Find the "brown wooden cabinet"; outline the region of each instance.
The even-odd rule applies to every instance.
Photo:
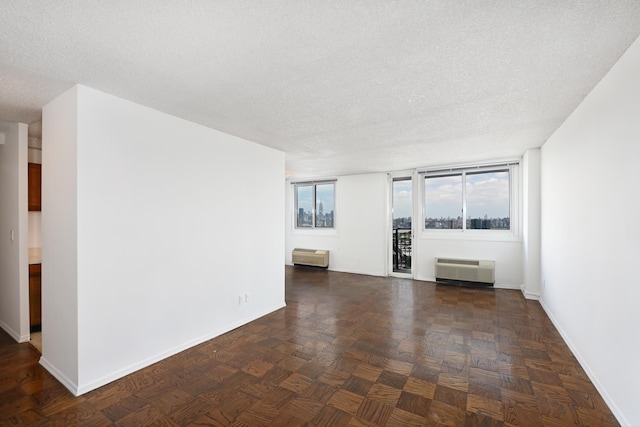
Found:
[[[30,328],[31,332],[35,332],[41,330],[41,264],[29,264],[29,302],[30,324]]]
[[[28,211],[41,211],[41,164],[32,163],[28,163]]]

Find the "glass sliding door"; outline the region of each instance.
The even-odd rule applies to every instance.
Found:
[[[392,260],[394,273],[408,274],[412,274],[412,236],[413,193],[412,178],[411,176],[392,178]]]

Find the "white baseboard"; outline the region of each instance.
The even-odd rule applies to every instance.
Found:
[[[487,288],[501,289],[516,290],[520,290],[520,286],[518,285],[514,285],[502,283],[494,283],[493,286],[487,286]],[[413,280],[415,280],[432,282],[436,282],[436,278],[427,278],[423,279],[421,278],[419,279],[417,278]],[[481,283],[479,287],[483,286],[482,285]]]
[[[543,299],[540,299],[539,301],[543,309],[570,349],[589,378],[603,398],[617,420],[622,426],[631,426],[631,424],[617,406],[600,382],[595,374],[590,368],[586,361],[582,356],[551,312],[545,304]]]
[[[492,286],[496,289],[501,289],[516,290],[520,290],[520,286],[516,285],[500,283],[496,283]]]
[[[265,310],[200,337],[191,340],[155,355],[123,368],[88,383],[78,386],[75,395],[78,396],[98,388],[132,373],[186,350],[244,325],[259,318],[285,307],[287,305],[283,302],[282,304]],[[63,382],[63,384],[73,392],[73,389]]]
[[[521,287],[521,290],[525,299],[532,300],[540,300],[541,296],[540,294],[532,293],[527,291],[524,284]]]
[[[75,396],[79,396],[78,389],[78,385],[70,379],[60,371],[53,365],[46,360],[44,356],[42,356],[39,361],[40,365],[42,366],[61,383]]]
[[[30,338],[29,334],[25,335],[21,335],[4,322],[0,320],[0,328],[1,328],[11,336],[16,342],[21,343],[28,342]]]

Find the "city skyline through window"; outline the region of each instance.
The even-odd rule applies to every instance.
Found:
[[[425,229],[446,229],[463,230],[467,229],[498,230],[510,230],[510,174],[509,169],[490,171],[463,171],[459,173],[439,176],[426,176],[424,184],[425,210]]]
[[[324,182],[320,183],[296,184],[295,188],[296,218],[296,228],[334,228],[335,182]]]

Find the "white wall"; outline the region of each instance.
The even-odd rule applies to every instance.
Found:
[[[74,121],[71,113],[63,126],[77,127],[75,142],[76,158],[69,152],[58,153],[57,145],[66,143],[48,136],[51,115],[43,114],[43,164],[43,257],[43,288],[71,274],[72,262],[59,260],[68,267],[54,274],[51,270],[54,237],[71,246],[68,254],[77,253],[77,380],[74,393],[81,394],[182,350],[223,333],[284,306],[284,269],[281,256],[284,250],[283,207],[284,154],[279,152],[79,85],[63,96],[75,95],[78,115]],[[63,191],[74,193],[77,221],[67,237],[52,229],[58,220],[52,205],[75,203],[64,200]],[[53,177],[75,167],[77,187],[44,185]],[[43,313],[59,310],[51,307],[51,295],[43,295]],[[72,112],[73,106],[56,106],[55,101],[44,110],[60,110]],[[46,359],[54,342],[44,341],[43,348]],[[46,316],[43,322],[43,340],[50,331]],[[74,288],[71,281],[58,287]],[[239,295],[249,297],[239,305]]]
[[[524,154],[522,162],[523,190],[523,246],[523,284],[522,291],[526,298],[533,299],[539,299],[541,291],[541,281],[540,274],[541,266],[540,225],[541,181],[541,149],[531,149]]]
[[[79,292],[78,275],[78,202],[77,198],[78,170],[77,160],[78,142],[78,88],[74,87],[57,98],[43,108],[43,144],[48,148],[42,152],[42,161],[47,167],[42,168],[41,202],[42,210],[41,222],[42,290],[41,294],[42,312],[42,356],[39,362],[71,391],[77,393],[79,381],[78,370],[78,296]]]
[[[415,241],[418,260],[413,264],[416,269],[415,276],[416,280],[435,280],[435,258],[442,257],[491,260],[495,261],[495,288],[520,289],[522,282],[522,242],[517,237],[503,240],[490,240],[470,237],[462,239],[458,238],[441,239],[421,236],[418,232],[419,237]]]
[[[39,244],[39,220],[40,212],[28,212],[28,162],[40,162],[39,151],[33,156],[33,150],[28,148],[29,142],[28,132],[29,126],[25,124],[0,121],[0,131],[3,135],[4,144],[0,144],[0,272],[0,327],[18,342],[27,342],[30,338],[29,297],[29,248]],[[38,221],[32,221],[35,217]]]
[[[0,121],[0,132],[5,133],[5,144],[0,146],[0,272],[0,326],[17,341],[22,342],[29,340],[28,291],[28,231],[27,198],[28,194],[27,177],[27,149],[28,125]]]
[[[424,201],[422,181],[415,186],[418,190],[417,209],[415,216],[418,220],[415,226],[415,248],[414,277],[418,280],[435,281],[435,259],[440,257],[449,258],[476,259],[495,261],[495,279],[494,288],[521,289],[523,282],[522,231],[522,172],[523,168],[514,166],[510,177],[512,189],[511,194],[512,203],[511,220],[512,231],[498,232],[486,234],[482,231],[469,230],[462,233],[458,231],[425,231],[422,227],[423,220],[421,213]]]
[[[285,262],[291,266],[291,251],[296,247],[330,250],[329,270],[381,276],[386,275],[387,249],[386,223],[387,207],[386,187],[387,183],[387,175],[382,173],[339,177],[336,186],[335,230],[297,230],[294,226],[294,187],[289,180],[285,183],[286,199],[286,214],[285,225],[286,233]]]
[[[339,176],[336,186],[337,199],[336,206],[336,230],[295,230],[294,225],[294,191],[290,181],[286,185],[287,199],[286,214],[286,248],[285,259],[287,264],[291,264],[291,249],[298,247],[330,250],[330,270],[381,276],[387,275],[389,271],[389,246],[391,242],[389,219],[389,182],[387,174],[378,174]],[[414,276],[417,280],[435,280],[434,261],[435,257],[452,257],[490,259],[496,261],[496,287],[520,289],[523,282],[522,242],[518,232],[501,240],[488,240],[482,237],[450,238],[438,238],[417,230],[414,234],[414,256],[413,260]],[[421,186],[414,184],[415,192]],[[419,223],[413,227],[419,228]]]
[[[637,163],[640,158],[640,41],[637,40],[569,118],[542,147],[542,304],[621,423],[625,425],[640,425],[640,407],[638,403],[640,384],[640,331],[638,260],[640,256],[640,222],[637,217],[640,204]]]

